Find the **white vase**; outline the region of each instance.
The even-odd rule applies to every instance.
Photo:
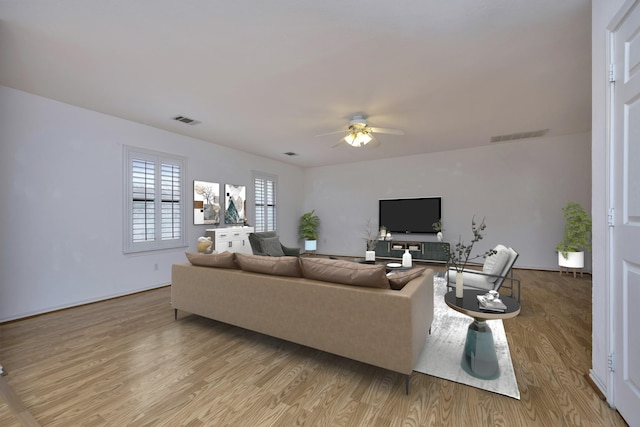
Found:
[[[463,284],[463,273],[461,272],[456,272],[456,298],[462,298],[463,296],[463,289],[464,291]]]
[[[375,261],[375,251],[371,251],[367,250],[366,252],[365,250],[365,261]]]
[[[412,257],[408,249],[405,249],[405,252],[402,257],[402,266],[406,268],[411,267],[412,265]]]

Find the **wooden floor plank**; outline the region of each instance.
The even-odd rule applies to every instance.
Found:
[[[0,325],[0,358],[9,375],[0,378],[0,425],[87,426],[111,425],[223,426],[320,425],[343,426],[432,426],[452,425],[533,426],[625,426],[624,420],[594,392],[585,376],[591,364],[591,282],[589,277],[560,276],[553,272],[515,270],[522,283],[522,310],[519,316],[504,322],[521,396],[518,400],[419,373],[410,376],[411,394],[405,396],[403,375],[182,312],[176,322],[169,304],[170,288],[164,288]]]

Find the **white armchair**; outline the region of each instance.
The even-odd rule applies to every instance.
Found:
[[[491,290],[499,291],[500,287],[510,290],[510,296],[514,298],[514,283],[517,287],[517,300],[520,301],[520,280],[513,277],[513,273],[512,268],[519,255],[516,251],[503,245],[498,245],[493,249],[497,252],[486,259],[481,271],[469,268],[465,268],[463,272],[463,279],[464,289]],[[446,272],[448,289],[455,289],[456,277],[458,273],[452,266]]]

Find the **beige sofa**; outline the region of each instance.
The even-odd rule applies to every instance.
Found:
[[[348,281],[356,275],[360,275],[360,282],[355,285],[336,283],[300,277],[282,276],[284,270],[276,268],[267,272],[268,274],[232,268],[211,267],[186,263],[172,265],[171,300],[176,315],[181,310],[328,352],[401,373],[405,375],[407,394],[409,377],[423,347],[433,319],[433,271],[426,269],[399,290],[385,289],[379,283],[367,288],[366,280],[376,281],[379,277],[368,279],[366,274],[373,274],[374,270],[366,270],[365,277],[361,275],[362,264],[343,261],[326,260],[312,264],[305,261],[312,258],[279,257],[283,262],[287,258],[297,259],[301,267],[293,275],[327,277],[336,272],[338,281]],[[253,258],[265,264],[277,258],[242,255],[243,260]]]

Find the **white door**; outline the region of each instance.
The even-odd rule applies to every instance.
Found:
[[[613,179],[612,199],[614,210],[614,221],[611,262],[610,266],[613,278],[614,328],[614,352],[613,359],[614,405],[630,426],[640,426],[640,211],[640,1],[635,1],[612,33],[611,49],[615,73],[614,89],[612,95],[613,107],[612,130],[612,156],[611,175]]]

